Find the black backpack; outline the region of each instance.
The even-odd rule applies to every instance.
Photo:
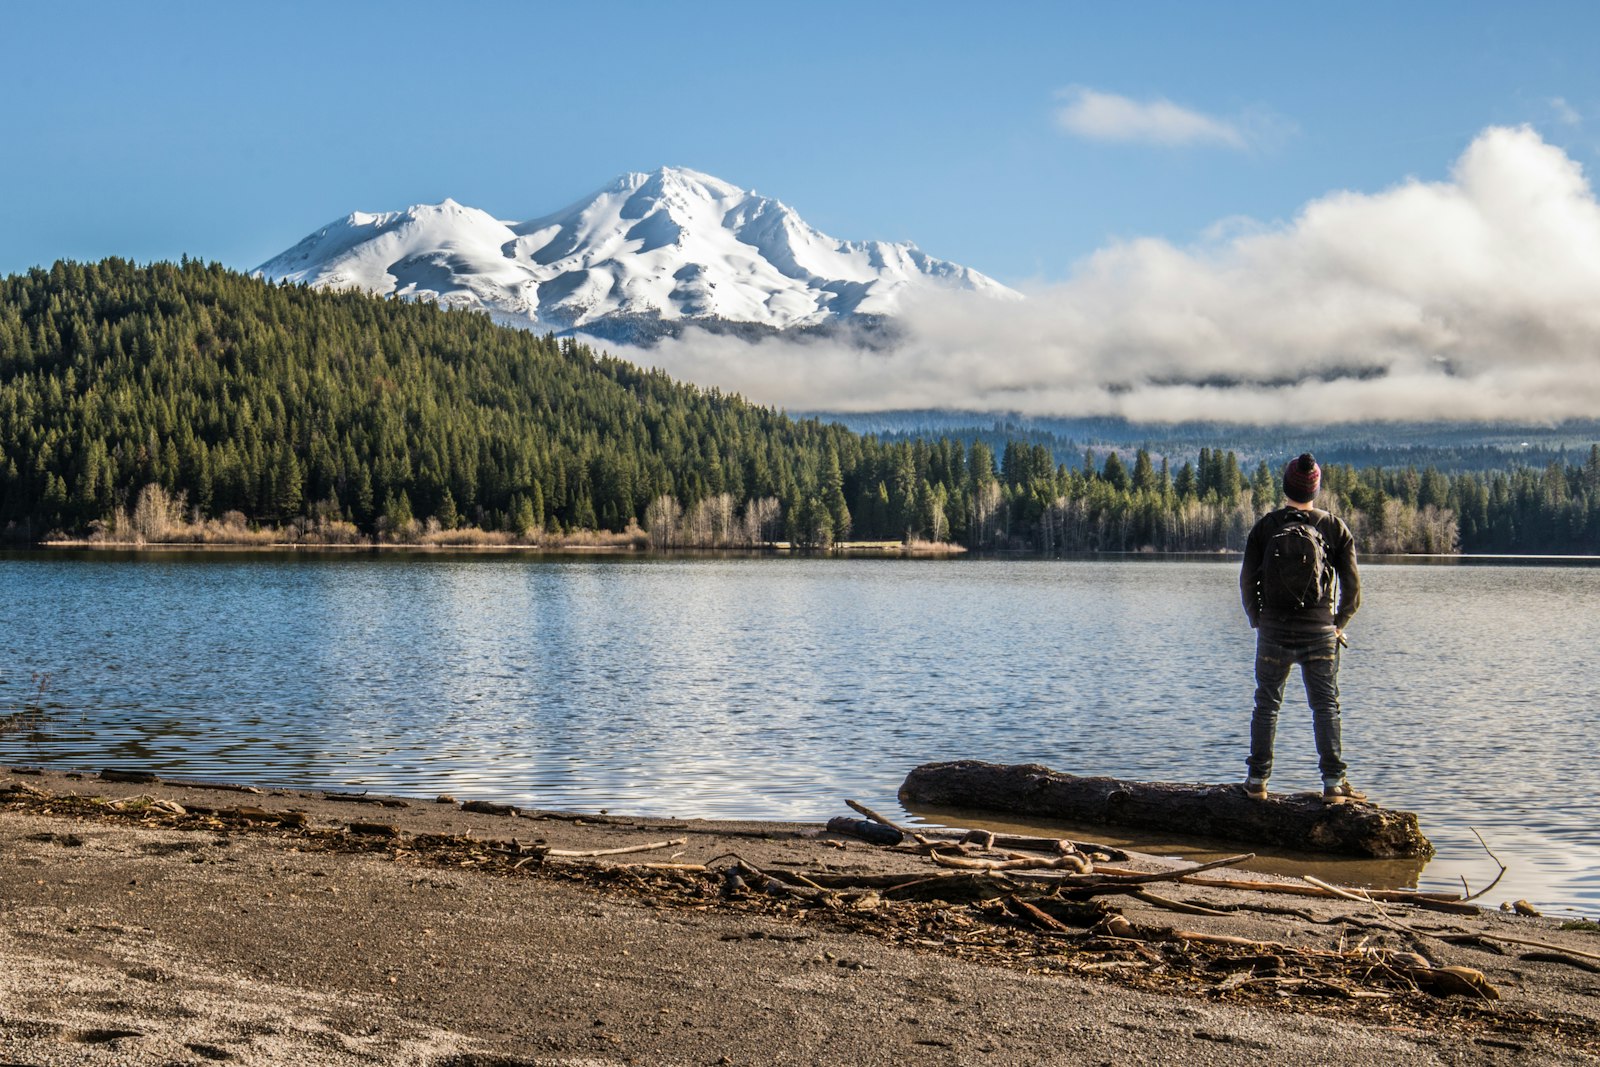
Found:
[[[1319,602],[1329,587],[1329,547],[1320,530],[1310,522],[1290,519],[1268,539],[1264,555],[1261,576],[1262,603],[1264,607],[1299,610]]]

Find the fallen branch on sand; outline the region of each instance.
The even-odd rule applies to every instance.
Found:
[[[1001,860],[992,860],[966,857],[930,849],[928,856],[937,865],[950,868],[999,871],[1020,870],[1067,870],[1083,874],[1090,869],[1090,862],[1082,856],[1066,855],[1054,857],[1014,857]]]
[[[1448,936],[1441,939],[1457,943],[1470,943],[1474,941],[1485,941],[1498,942],[1539,949],[1594,962],[1600,962],[1600,955],[1555,945],[1545,942],[1497,934],[1483,933],[1475,933],[1464,935]]]
[[[686,844],[688,838],[675,838],[667,840],[617,848],[588,850],[548,849],[545,854],[550,857],[573,858],[591,858],[653,851]]]
[[[1203,887],[1328,899],[1338,895],[1328,890],[1303,883],[1220,878],[1203,878],[1188,876],[1183,879],[1186,884]],[[1410,890],[1373,890],[1362,891],[1373,900],[1410,904],[1424,909],[1473,916],[1481,914],[1481,909],[1454,895],[1429,893]]]

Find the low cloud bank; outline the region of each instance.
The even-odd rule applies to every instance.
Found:
[[[946,408],[1063,416],[1116,415],[1139,421],[1335,422],[1357,420],[1553,420],[1600,415],[1600,205],[1577,163],[1529,128],[1490,128],[1468,146],[1445,183],[1410,181],[1377,194],[1336,193],[1312,202],[1288,225],[1232,233],[1195,248],[1148,238],[1109,246],[1085,260],[1067,282],[1032,292],[1025,302],[1001,302],[965,294],[942,294],[907,306],[904,337],[889,351],[862,351],[835,341],[774,339],[755,343],[695,331],[626,357],[685,379],[791,409],[852,411]]]

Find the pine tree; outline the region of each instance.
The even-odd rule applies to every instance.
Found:
[[[823,484],[823,501],[829,515],[833,534],[841,539],[848,537],[852,524],[851,515],[846,503],[843,475],[840,468],[838,451],[830,445],[826,454]]]
[[[1124,493],[1130,489],[1130,478],[1121,460],[1115,451],[1110,451],[1108,455],[1100,477],[1117,492]]]
[[[411,503],[407,494],[403,490],[398,492],[391,491],[386,498],[383,511],[391,529],[400,529],[406,527],[414,521]]]
[[[512,499],[508,524],[511,532],[524,539],[537,531],[541,524],[535,513],[532,501],[526,496],[517,493]]]
[[[1135,464],[1132,476],[1132,486],[1135,491],[1148,492],[1156,491],[1157,485],[1155,471],[1150,454],[1145,448],[1140,448],[1136,454]]]
[[[453,530],[461,524],[461,520],[452,492],[447,488],[442,491],[439,505],[434,516],[438,521],[442,529]]]
[[[1251,479],[1251,486],[1254,503],[1258,512],[1265,512],[1281,502],[1281,484],[1273,475],[1267,463],[1263,460],[1258,465]]]
[[[300,514],[304,502],[303,485],[303,471],[298,457],[285,440],[280,447],[274,471],[273,510],[281,520]]]
[[[1174,492],[1180,499],[1194,497],[1200,495],[1194,466],[1186,461],[1180,470],[1174,482]]]

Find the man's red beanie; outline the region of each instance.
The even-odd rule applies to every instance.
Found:
[[[1287,463],[1283,473],[1283,487],[1285,495],[1295,501],[1302,503],[1310,503],[1315,496],[1320,486],[1320,468],[1312,454],[1305,453]]]

